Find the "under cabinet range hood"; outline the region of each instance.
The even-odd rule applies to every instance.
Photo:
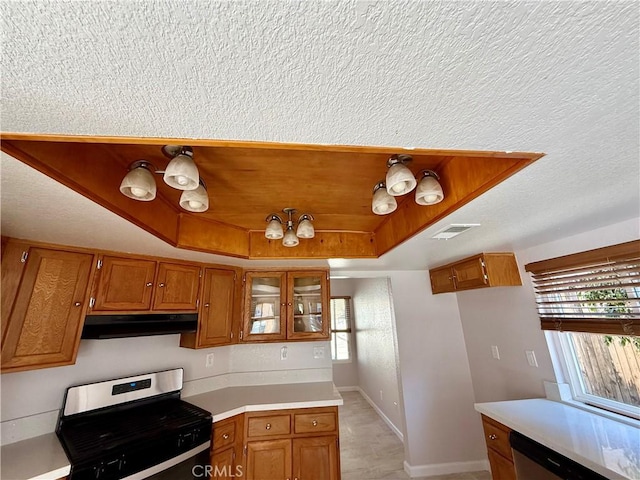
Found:
[[[90,315],[86,316],[81,339],[103,339],[129,337],[158,335],[196,332],[199,315],[194,314],[141,314],[119,315]]]

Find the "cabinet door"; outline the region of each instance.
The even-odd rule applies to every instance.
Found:
[[[95,297],[95,303],[92,309],[93,312],[102,311],[131,311],[150,310],[154,279],[156,268],[156,262],[148,260],[124,258],[105,256],[102,260],[102,265],[99,275]]]
[[[327,436],[323,437],[299,438],[293,440],[293,467],[294,477],[303,480],[339,480],[339,474],[338,449],[336,436]]]
[[[482,257],[477,257],[455,264],[452,268],[453,274],[455,281],[457,291],[458,290],[488,286],[488,281],[484,267]]]
[[[292,470],[291,445],[291,440],[287,439],[273,440],[248,442],[247,447],[246,470],[245,474],[247,480],[279,480],[290,479]]]
[[[6,371],[74,364],[81,332],[89,279],[94,255],[37,248],[32,248],[29,252],[25,268],[6,329],[2,345],[2,372]]]
[[[245,300],[243,334],[243,341],[255,341],[284,340],[286,336],[286,292],[285,288],[286,276],[285,272],[247,272],[245,278]]]
[[[308,272],[288,272],[287,277],[288,292],[287,299],[287,339],[329,339],[328,302],[328,292],[327,271]]]
[[[156,282],[153,304],[153,310],[196,311],[200,276],[200,266],[166,263],[160,262],[158,266],[158,274]]]
[[[449,292],[455,291],[455,285],[453,280],[453,276],[451,267],[447,267],[443,268],[430,270],[430,277],[432,292],[434,294]]]
[[[235,477],[235,457],[236,455],[234,446],[224,450],[213,453],[211,457],[211,463],[213,471],[211,473],[211,477],[218,480],[227,480]]]
[[[236,285],[236,275],[235,271],[209,268],[205,269],[203,295],[200,307],[198,333],[198,347],[207,347],[232,343],[232,325],[234,309],[234,296]]]
[[[517,480],[514,464],[489,447],[488,452],[488,456],[493,480]]]

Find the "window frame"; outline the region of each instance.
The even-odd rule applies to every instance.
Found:
[[[549,348],[552,353],[552,362],[558,383],[565,383],[570,389],[573,402],[577,402],[588,407],[592,407],[622,415],[636,420],[640,420],[640,409],[635,406],[615,401],[602,397],[586,393],[577,356],[575,353],[572,343],[566,334],[575,333],[580,333],[568,331],[564,332],[556,331],[545,331],[545,334]]]
[[[337,364],[347,364],[353,362],[354,345],[353,338],[353,316],[351,306],[352,300],[350,296],[331,296],[329,300],[329,321],[330,323],[329,328],[331,348],[332,363]],[[347,310],[349,314],[347,317],[348,327],[347,329],[334,329],[332,301],[341,299],[348,301],[348,306]],[[333,340],[333,333],[348,333],[347,341],[349,357],[346,359],[334,359],[333,356],[334,351]]]

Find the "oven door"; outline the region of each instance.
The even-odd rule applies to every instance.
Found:
[[[178,456],[124,478],[121,480],[141,480],[145,479],[162,480],[177,480],[202,479],[207,477],[207,473],[210,472],[210,448],[211,442],[208,441]]]

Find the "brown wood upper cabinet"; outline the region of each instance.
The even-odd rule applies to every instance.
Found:
[[[482,253],[465,259],[429,270],[432,292],[434,294],[479,288],[501,286],[518,286],[522,284],[514,253]]]
[[[323,270],[315,271],[274,271],[246,272],[245,276],[243,341],[320,340],[329,338],[329,300],[328,271]]]
[[[191,348],[204,348],[235,343],[234,332],[237,332],[237,320],[240,314],[240,303],[241,292],[239,284],[240,269],[205,268],[203,277],[198,329],[196,333],[185,333],[181,335],[180,346]]]
[[[16,371],[74,364],[77,353],[88,296],[88,287],[95,256],[91,254],[44,248],[29,247],[25,244],[10,241],[2,258],[2,373]]]
[[[196,311],[200,276],[200,267],[196,265],[162,262],[145,259],[105,256],[100,259],[99,268],[94,289],[94,302],[90,313],[156,311]]]

